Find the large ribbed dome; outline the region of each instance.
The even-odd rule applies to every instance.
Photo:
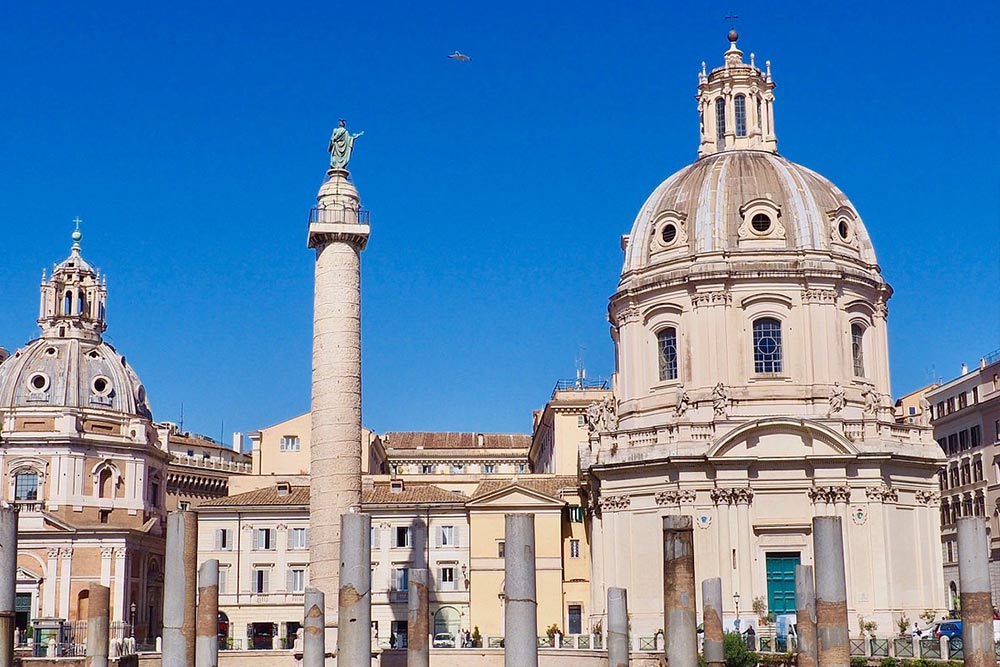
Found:
[[[757,150],[728,150],[704,157],[673,175],[656,188],[644,204],[633,225],[627,250],[624,269],[625,273],[688,255],[718,251],[804,249],[826,251],[858,259],[869,266],[877,263],[875,252],[863,223],[849,199],[829,180],[774,153]]]
[[[110,410],[136,416],[151,418],[145,390],[136,374],[121,355],[106,343],[67,339],[40,338],[29,343],[0,365],[0,408],[19,407],[49,407],[54,406]]]

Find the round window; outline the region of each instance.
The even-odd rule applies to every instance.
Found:
[[[673,243],[677,236],[677,229],[675,225],[671,223],[664,226],[662,233],[662,239],[665,244],[669,244]]]
[[[29,389],[34,392],[43,392],[49,387],[49,379],[44,373],[34,373],[29,380]]]
[[[845,219],[841,219],[838,226],[838,231],[840,236],[842,240],[847,241],[850,237],[850,231],[851,231],[849,223]]]
[[[140,385],[137,391],[137,399],[140,404],[144,404],[146,399],[146,392],[144,386]]]
[[[770,228],[772,223],[770,217],[762,212],[754,215],[751,221],[751,225],[756,232],[761,233],[767,232]]]
[[[92,382],[92,388],[95,394],[102,396],[106,396],[110,394],[112,385],[109,379],[103,376],[96,376]]]
[[[55,356],[56,354],[56,349],[51,347],[46,349],[45,354],[49,356]]]

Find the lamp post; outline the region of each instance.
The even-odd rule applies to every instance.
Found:
[[[135,635],[135,621],[137,609],[137,604],[133,601],[130,606],[130,638],[134,639]]]
[[[741,624],[739,610],[739,606],[740,596],[739,592],[734,592],[733,597],[735,608],[736,618],[734,622],[734,627],[737,633],[739,633]]]

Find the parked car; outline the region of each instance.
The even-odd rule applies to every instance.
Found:
[[[434,635],[432,645],[435,648],[455,648],[455,637],[449,633],[439,633]]]
[[[962,620],[948,620],[939,622],[934,628],[934,636],[939,638],[943,636],[950,638],[962,638]]]

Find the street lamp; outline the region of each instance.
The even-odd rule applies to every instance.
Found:
[[[130,619],[131,623],[130,628],[130,638],[134,639],[135,635],[135,621],[137,609],[137,604],[133,601],[130,606]]]
[[[740,596],[739,592],[735,592],[733,596],[735,607],[736,618],[734,622],[734,627],[737,633],[740,631],[740,626],[741,624],[739,614],[739,606]]]

